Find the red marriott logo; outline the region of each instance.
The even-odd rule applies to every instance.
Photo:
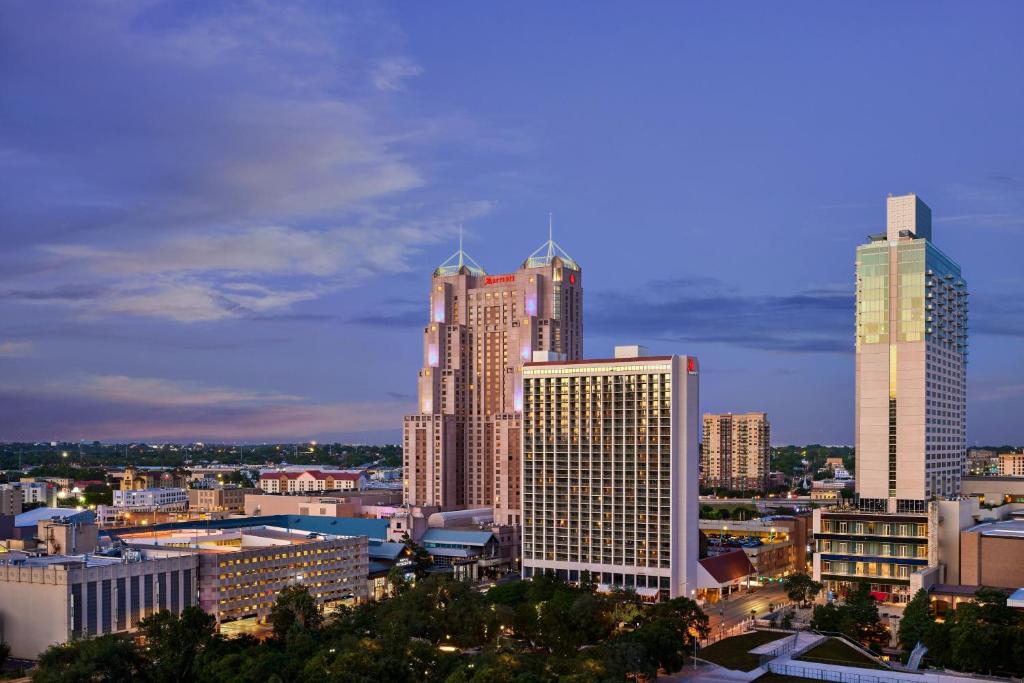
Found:
[[[487,276],[486,275],[484,285],[511,283],[515,281],[515,274],[507,274],[509,275]]]

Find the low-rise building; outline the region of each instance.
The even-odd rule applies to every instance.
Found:
[[[720,520],[700,519],[698,525],[707,538],[709,554],[718,554],[738,548],[743,550],[754,567],[758,578],[773,578],[785,576],[791,573],[807,571],[811,520],[810,515],[776,515],[752,520]]]
[[[974,476],[997,474],[999,469],[999,460],[997,451],[989,449],[981,449],[973,448],[967,450],[966,463],[966,474]]]
[[[190,511],[207,512],[242,512],[245,508],[246,496],[255,493],[260,489],[226,486],[211,488],[197,488],[189,489],[187,493],[188,499],[188,507]]]
[[[1024,477],[1024,452],[999,453],[999,475],[1003,476]]]
[[[17,515],[22,512],[23,498],[22,491],[17,487],[10,485],[0,485],[0,515]]]
[[[697,598],[711,602],[716,602],[747,585],[757,572],[747,556],[741,549],[733,549],[726,552],[700,559],[698,563]]]
[[[977,497],[981,503],[987,506],[996,506],[1008,503],[1024,503],[1024,476],[966,476],[961,479],[961,493],[965,496]]]
[[[995,587],[1012,589],[1024,587],[1024,519],[1009,519],[997,521],[988,521],[970,527],[960,532],[959,578],[962,585]]]
[[[360,491],[326,492],[313,495],[266,493],[256,491],[245,494],[244,511],[247,516],[276,515],[304,515],[338,517],[381,517],[382,513],[394,511],[402,506],[402,491]]]
[[[268,493],[308,493],[330,491],[362,490],[365,486],[367,480],[364,472],[310,470],[290,470],[266,472],[261,473],[258,485],[260,489]]]
[[[349,601],[362,601],[368,599],[368,541],[366,537],[313,533],[287,527],[256,524],[238,528],[214,528],[178,525],[172,529],[135,530],[116,534],[119,540],[150,555],[174,556],[197,556],[199,569],[199,605],[220,623],[253,617],[262,620],[268,616],[281,589],[292,584],[305,586],[320,606]]]
[[[167,557],[151,557],[145,553],[134,552],[113,556],[91,554],[34,556],[19,552],[0,554],[0,627],[3,639],[10,645],[13,658],[36,659],[48,646],[83,637],[134,631],[143,618],[163,609],[176,613],[195,603],[198,563],[197,555],[183,554]]]
[[[184,488],[149,488],[147,489],[121,489],[113,492],[113,502],[115,507],[133,511],[164,510],[185,510],[188,504],[188,494]]]

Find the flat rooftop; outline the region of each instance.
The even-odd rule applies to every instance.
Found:
[[[324,540],[349,537],[344,535],[313,532],[269,526],[260,526],[226,529],[195,526],[190,528],[165,529],[150,531],[140,531],[118,534],[119,538],[130,545],[155,548],[189,550],[205,553],[230,553],[266,547],[306,544]]]
[[[76,567],[80,566],[93,567],[120,565],[124,561],[119,557],[109,557],[93,555],[55,555],[33,556],[18,552],[0,553],[0,566],[15,566],[31,568],[66,567]]]
[[[1024,539],[1024,519],[1012,519],[1009,520],[981,523],[966,529],[967,532],[976,532],[987,537],[999,537]]]

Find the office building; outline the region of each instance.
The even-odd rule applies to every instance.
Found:
[[[132,511],[156,511],[183,510],[187,508],[188,502],[188,495],[185,489],[177,488],[150,488],[148,489],[122,489],[113,491],[113,503],[114,507]]]
[[[811,540],[811,516],[807,514],[795,515],[773,515],[747,520],[699,519],[698,526],[708,540],[708,555],[716,555],[738,548],[743,550],[754,567],[759,578],[777,578],[796,572],[806,572],[810,555],[808,551]]]
[[[519,524],[520,518],[521,367],[537,350],[547,351],[571,360],[582,356],[582,274],[579,265],[550,239],[514,272],[494,275],[486,273],[461,248],[432,274],[428,322],[423,335],[423,366],[418,376],[418,413],[404,417],[403,489],[408,504],[446,509],[492,507],[497,524]]]
[[[643,596],[690,597],[696,589],[698,549],[698,365],[695,358],[682,356],[647,356],[643,348],[617,347],[614,359],[530,362],[523,367],[522,567],[524,577],[551,571],[569,581],[579,581],[583,572],[589,572],[598,584],[634,588]]]
[[[770,463],[770,427],[766,412],[755,412],[742,414],[703,414],[703,447],[701,452],[702,486],[735,490],[762,490],[766,489]]]
[[[957,533],[971,522],[969,501],[949,500],[959,494],[965,455],[967,328],[967,290],[958,265],[933,245],[931,210],[913,194],[887,199],[887,230],[856,250],[856,478],[854,504],[838,510],[814,512],[817,553],[814,558],[814,575],[834,594],[844,594],[855,582],[868,582],[878,600],[904,604],[918,588],[942,581],[946,563],[956,564]]]
[[[126,633],[135,630],[142,619],[162,609],[177,613],[196,602],[198,556],[185,554],[172,557],[154,557],[135,551],[108,554],[40,555],[13,551],[0,554],[0,625],[3,639],[10,645],[13,658],[35,659],[49,646],[75,639],[112,633]]]

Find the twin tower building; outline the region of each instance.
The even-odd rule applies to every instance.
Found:
[[[418,413],[404,417],[404,493],[407,504],[442,509],[491,508],[495,523],[515,529],[520,538],[523,576],[550,570],[573,582],[586,570],[597,583],[634,588],[643,593],[668,596],[689,595],[696,588],[698,445],[698,364],[693,357],[647,355],[640,347],[617,347],[613,358],[583,360],[583,286],[581,266],[550,239],[511,273],[490,275],[460,249],[432,274],[428,325],[424,328],[423,365],[418,378]]]

